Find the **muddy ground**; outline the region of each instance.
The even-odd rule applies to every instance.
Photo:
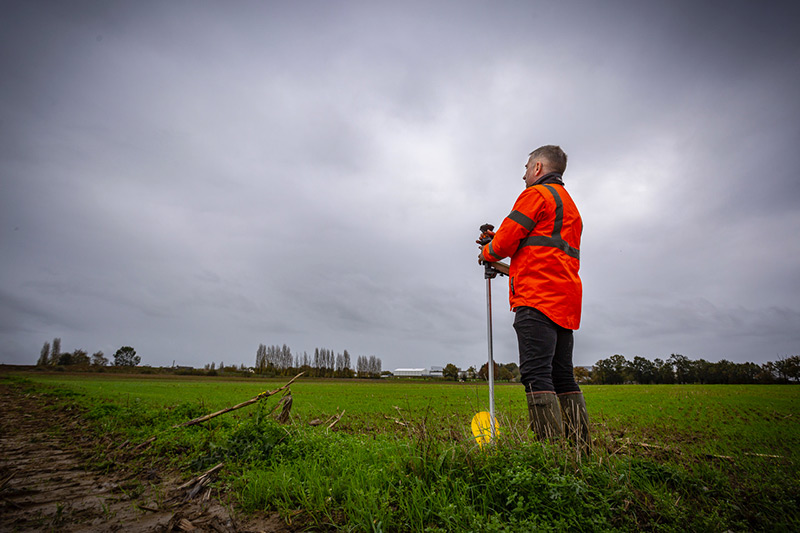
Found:
[[[112,462],[105,461],[106,466],[98,468],[104,461],[97,454],[98,447],[116,448],[120,443],[98,441],[85,428],[85,424],[77,410],[59,405],[47,397],[25,393],[16,385],[0,384],[0,532],[58,531],[63,532],[165,532],[169,531],[258,532],[297,531],[276,515],[244,516],[238,513],[215,488],[197,483],[181,488],[188,481],[175,472],[126,464],[124,453],[114,453]]]

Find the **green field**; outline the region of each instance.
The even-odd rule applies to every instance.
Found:
[[[593,429],[594,451],[583,459],[570,446],[544,446],[530,439],[525,428],[526,413],[522,387],[511,384],[496,385],[496,401],[503,432],[496,446],[481,450],[470,437],[469,422],[474,413],[488,408],[488,387],[483,383],[345,380],[300,380],[291,386],[293,399],[292,424],[280,427],[267,415],[277,398],[216,418],[204,426],[173,430],[175,423],[241,402],[288,381],[279,380],[27,373],[23,379],[38,388],[46,386],[83,407],[95,430],[139,442],[155,434],[159,437],[143,461],[167,462],[193,473],[217,461],[225,461],[229,477],[222,481],[243,508],[279,511],[288,518],[304,515],[310,527],[324,526],[355,530],[504,531],[548,530],[789,531],[800,528],[800,488],[797,465],[800,460],[800,387],[775,385],[722,386],[674,385],[644,386],[585,386],[584,390]],[[307,425],[312,419],[324,420],[345,411],[334,431]]]

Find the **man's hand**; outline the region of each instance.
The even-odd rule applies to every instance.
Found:
[[[475,242],[480,245],[481,249],[478,258],[479,259],[478,264],[484,264],[485,260],[483,254],[483,248],[490,243],[495,235],[494,226],[488,223],[481,226],[481,233],[479,239]]]
[[[495,235],[495,232],[487,229],[488,230],[483,231],[480,236],[476,243],[483,246],[489,243]]]

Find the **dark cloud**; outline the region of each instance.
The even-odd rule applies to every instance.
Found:
[[[676,352],[695,358],[763,361],[796,352],[798,191],[795,175],[800,110],[794,93],[800,74],[797,8],[788,3],[758,9],[741,2],[643,4],[636,2],[545,4],[426,3],[390,6],[371,3],[241,4],[236,7],[170,3],[26,2],[6,7],[0,25],[0,127],[0,236],[4,362],[33,362],[43,342],[60,335],[66,349],[113,350],[132,343],[147,363],[251,362],[258,343],[286,343],[301,353],[319,346],[382,357],[385,368],[439,364],[480,365],[486,355],[485,288],[472,240],[482,222],[499,224],[521,189],[525,155],[538,145],[556,142],[571,155],[566,181],[584,216],[582,274],[585,284],[584,324],[577,337],[576,363],[590,364],[613,353],[665,358]],[[494,281],[495,354],[502,361],[514,361],[516,350],[504,280]]]

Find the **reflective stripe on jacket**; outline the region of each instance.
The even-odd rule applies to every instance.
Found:
[[[488,261],[498,261],[505,257],[511,257],[509,277],[509,298],[512,309],[522,306],[534,307],[546,315],[557,324],[568,329],[579,329],[582,299],[582,284],[578,273],[582,222],[579,212],[572,199],[561,184],[551,182],[526,188],[519,196],[510,214],[504,220],[490,243],[483,248],[483,257]]]

